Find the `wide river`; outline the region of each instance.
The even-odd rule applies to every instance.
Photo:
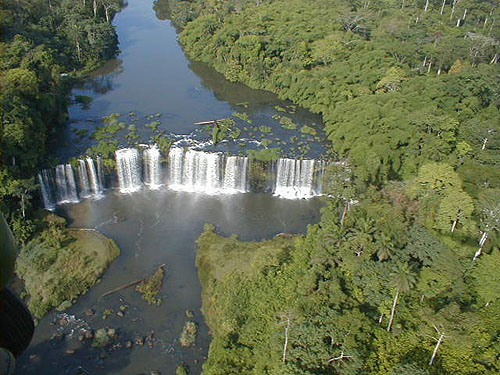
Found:
[[[102,277],[101,281],[64,313],[51,312],[39,322],[31,346],[19,360],[16,374],[58,375],[67,374],[148,374],[152,371],[159,371],[163,374],[174,374],[176,366],[184,361],[190,368],[191,374],[199,374],[208,351],[210,336],[201,314],[201,289],[195,266],[196,243],[205,223],[210,222],[224,235],[237,234],[241,240],[258,240],[270,238],[280,232],[305,233],[307,225],[319,221],[320,199],[298,200],[281,199],[268,194],[252,193],[214,196],[171,191],[166,189],[152,191],[145,188],[133,194],[121,194],[110,188],[101,200],[84,200],[80,203],[59,206],[57,212],[66,217],[72,227],[95,228],[116,241],[123,252]],[[114,113],[128,114],[132,110],[138,117],[161,113],[161,128],[169,133],[188,134],[198,129],[194,122],[228,117],[235,112],[244,112],[258,125],[271,126],[278,137],[286,137],[276,118],[283,112],[278,109],[291,106],[274,95],[229,82],[205,65],[189,61],[178,44],[176,30],[169,22],[157,19],[151,0],[132,0],[114,19],[120,42],[120,55],[97,72],[81,87],[74,90],[74,95],[92,96],[93,100],[88,110],[76,104],[70,108],[70,126],[55,154],[63,159],[76,155],[94,142],[90,138],[75,136],[75,130],[86,129],[92,132],[101,117]],[[161,264],[166,264],[166,276],[160,293],[163,303],[159,306],[149,306],[132,287],[102,298],[102,294],[129,282],[148,276]],[[103,349],[91,348],[87,342],[82,343],[77,340],[83,329],[96,329],[112,326],[119,333],[115,345]],[[195,346],[183,349],[178,340],[186,319],[186,310],[192,310],[200,329]],[[319,118],[301,109],[295,109],[288,116],[299,125],[321,126]],[[126,341],[149,335],[146,346],[135,345],[132,349],[123,347]],[[116,314],[122,304],[129,306],[122,318]],[[138,129],[144,143],[150,134],[144,129]],[[106,320],[102,317],[105,309],[115,311]],[[61,327],[59,321],[65,316],[70,323]],[[64,333],[64,339],[52,338],[56,332]],[[87,309],[95,309],[96,315],[86,316]]]

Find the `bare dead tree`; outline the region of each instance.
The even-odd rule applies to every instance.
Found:
[[[436,345],[434,348],[433,353],[429,362],[429,366],[431,366],[433,363],[438,351],[440,346],[443,342],[446,337],[450,337],[449,336],[445,336],[444,332],[439,331],[439,329],[434,325],[433,324],[434,329],[435,329],[439,336],[438,338],[434,337],[430,337],[436,341]]]

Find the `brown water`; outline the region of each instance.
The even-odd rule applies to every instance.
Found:
[[[308,224],[319,221],[320,200],[286,200],[263,194],[238,194],[227,196],[212,196],[163,190],[153,191],[145,189],[128,196],[109,189],[101,200],[87,200],[77,204],[61,206],[57,212],[68,218],[71,226],[97,229],[117,242],[123,254],[113,263],[100,282],[65,312],[71,316],[67,326],[61,327],[58,322],[64,314],[53,311],[40,321],[30,348],[19,360],[16,374],[58,375],[67,374],[149,374],[152,369],[174,375],[176,366],[182,362],[188,364],[192,374],[200,374],[203,361],[207,354],[210,338],[201,313],[201,290],[195,266],[196,241],[206,221],[215,224],[219,232],[226,235],[237,234],[241,240],[259,240],[272,237],[280,232],[304,233]],[[87,111],[76,105],[70,108],[71,125],[55,153],[61,157],[72,157],[92,143],[90,138],[76,139],[73,129],[85,128],[92,131],[103,116],[116,112],[126,114],[133,110],[138,117],[161,112],[161,129],[178,134],[188,134],[197,128],[193,122],[227,117],[236,111],[245,112],[254,120],[254,124],[272,126],[278,136],[285,136],[272,116],[278,114],[274,106],[286,107],[291,104],[278,100],[275,95],[227,82],[222,76],[203,64],[193,63],[186,58],[177,42],[176,30],[167,22],[156,19],[150,0],[131,0],[129,4],[115,19],[122,52],[117,60],[110,62],[79,88],[74,90],[74,95],[88,95],[95,98]],[[159,306],[149,306],[132,287],[102,298],[102,294],[123,284],[148,276],[162,263],[166,263],[166,276],[160,293],[163,303]],[[115,327],[118,332],[117,345],[101,349],[91,348],[87,342],[81,343],[76,339],[84,327],[95,330],[104,327]],[[200,330],[195,347],[183,348],[178,341],[188,309],[193,311]],[[290,117],[299,124],[321,126],[318,117],[298,108]],[[128,340],[151,335],[147,345],[130,348],[119,347]],[[121,305],[130,306],[122,318],[115,315]],[[115,312],[105,321],[101,315],[106,308]],[[143,142],[150,136],[147,129],[139,129]],[[63,340],[50,338],[58,331],[65,333]],[[97,313],[90,317],[84,313],[90,307]],[[75,354],[66,354],[67,349],[76,349]]]

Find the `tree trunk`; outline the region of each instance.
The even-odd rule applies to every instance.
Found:
[[[441,67],[439,67],[437,73],[438,77],[441,73]]]
[[[425,66],[427,62],[427,55],[426,55],[423,62],[422,66],[425,67]]]
[[[288,336],[290,323],[290,319],[291,318],[287,317],[287,324],[285,327],[285,337],[283,351],[282,362],[285,363],[286,361],[286,356],[288,341]]]
[[[488,233],[486,232],[484,232],[479,242],[479,248],[475,253],[472,261],[474,262],[482,253],[482,250],[485,243],[488,237]]]
[[[344,206],[344,208],[341,219],[341,226],[343,226],[344,222],[348,212],[349,208],[349,202],[346,202]]]
[[[453,232],[455,231],[458,220],[459,219],[457,219],[453,221],[451,229],[451,233],[455,233]]]
[[[435,347],[431,358],[429,362],[429,366],[431,366],[432,365],[438,350],[444,338],[444,334],[442,333],[441,333],[437,343]]]
[[[426,4],[425,7],[424,12],[427,12],[428,11],[429,1],[430,0],[426,0]]]
[[[482,148],[480,149],[484,150],[488,141],[488,138],[484,138],[482,146]]]
[[[77,37],[76,44],[77,50],[78,60],[81,61],[81,51],[79,39]]]
[[[24,194],[21,194],[21,207],[22,215],[24,219],[26,218],[25,211],[25,201]]]
[[[444,11],[445,4],[446,0],[443,0],[442,6],[441,9],[440,14],[443,15]]]
[[[391,329],[394,317],[396,305],[397,305],[397,301],[399,296],[399,290],[397,290],[397,291],[394,298],[393,305],[391,309],[391,313],[389,322],[387,328],[388,333]]]
[[[97,17],[97,0],[93,0],[93,11],[94,17]]]
[[[109,7],[107,7],[105,6],[105,14],[106,20],[109,24],[110,21],[109,12]]]

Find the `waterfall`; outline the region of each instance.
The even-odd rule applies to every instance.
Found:
[[[52,170],[48,169],[43,169],[38,175],[39,180],[45,209],[50,210],[54,210],[56,205],[56,198],[54,193],[55,191],[54,184],[55,186],[54,178],[52,172]]]
[[[90,184],[88,176],[87,166],[85,161],[80,159],[79,161],[78,159],[78,174],[80,186],[80,196],[83,197],[88,197],[91,195]]]
[[[57,203],[60,204],[79,201],[77,191],[75,179],[72,166],[69,164],[61,164],[56,166],[56,176],[57,198]]]
[[[152,189],[158,189],[161,185],[161,154],[159,148],[155,145],[144,150],[143,154],[144,170],[144,179],[146,184]]]
[[[116,157],[117,171],[120,191],[123,193],[133,192],[139,190],[141,186],[141,167],[139,157],[139,153],[136,149],[130,148],[117,150],[115,153]]]
[[[196,192],[200,192],[208,194],[218,194],[221,190],[221,167],[222,155],[218,153],[210,153],[202,151],[190,150],[185,151],[180,148],[171,148],[169,155],[169,168],[168,172],[169,178],[169,188],[173,190]]]
[[[247,174],[248,164],[248,158],[244,157],[230,156],[226,158],[223,187],[223,192],[228,193],[234,193],[241,192],[243,193],[248,191],[248,178]]]
[[[279,159],[277,163],[277,167],[276,186],[274,191],[274,195],[289,199],[308,198],[319,194],[314,188],[315,160],[305,160],[283,159]]]
[[[93,159],[87,156],[86,160],[88,167],[88,174],[90,181],[90,186],[92,190],[92,194],[97,197],[101,195],[102,195],[102,184],[98,175]]]
[[[102,162],[102,158],[103,157],[99,156],[97,158],[97,171],[98,181],[101,193],[103,191],[105,187],[104,178],[104,174]]]

